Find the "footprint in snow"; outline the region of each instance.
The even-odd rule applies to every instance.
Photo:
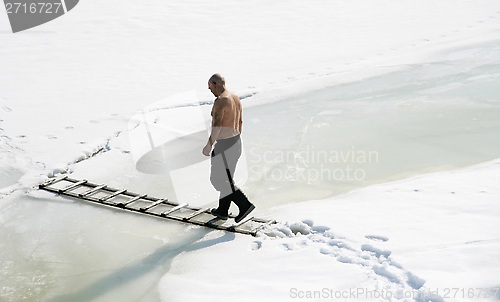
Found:
[[[252,241],[251,248],[253,250],[259,250],[262,246],[262,242],[260,241],[254,241],[253,243]]]
[[[341,240],[334,239],[329,241],[328,240],[328,245],[339,248],[340,249],[344,249],[352,251],[354,251],[354,249],[352,248],[347,244],[343,241]]]
[[[391,255],[391,251],[386,250],[382,250],[380,249],[367,244],[365,244],[361,246],[361,250],[364,251],[372,253],[378,258],[382,257],[383,255],[386,259],[387,258]]]
[[[387,242],[389,240],[388,238],[384,236],[374,235],[366,235],[365,238],[375,241],[383,242]]]

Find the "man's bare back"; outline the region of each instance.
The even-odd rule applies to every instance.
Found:
[[[212,118],[212,127],[221,127],[218,137],[215,139],[224,139],[232,137],[241,134],[242,119],[241,116],[242,116],[241,103],[239,97],[233,93],[226,91],[218,97],[215,101],[212,110],[211,114]]]

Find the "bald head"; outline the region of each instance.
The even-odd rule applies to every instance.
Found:
[[[225,85],[225,81],[224,77],[217,73],[210,77],[208,84],[210,90],[214,95],[214,96],[218,97],[226,90]]]
[[[216,84],[220,84],[224,85],[225,84],[225,80],[223,76],[217,73],[213,75],[212,75],[210,79],[209,80],[209,81],[214,83]]]

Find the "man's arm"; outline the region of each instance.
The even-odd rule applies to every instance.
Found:
[[[212,113],[212,127],[211,134],[206,145],[203,149],[202,153],[207,156],[209,156],[213,145],[218,138],[222,129],[222,122],[224,117],[225,109],[229,101],[225,98],[217,99],[214,105]]]
[[[209,138],[209,141],[210,145],[213,145],[215,141],[219,138],[220,133],[222,129],[222,123],[224,116],[225,110],[228,103],[228,102],[227,98],[222,98],[217,100],[217,101],[214,105],[214,109],[212,117],[212,127],[211,134]]]

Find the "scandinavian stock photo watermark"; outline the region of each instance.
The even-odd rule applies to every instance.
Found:
[[[410,290],[400,289],[396,290],[384,289],[371,289],[360,287],[341,290],[326,287],[318,289],[303,289],[294,287],[289,289],[289,298],[300,300],[315,300],[320,299],[343,300],[369,300],[378,299],[388,300],[395,299],[412,299],[418,301],[424,300],[431,301],[446,299],[474,300],[478,299],[491,300],[500,298],[500,287],[480,288],[466,288],[462,287],[444,288],[428,289]]]
[[[348,149],[332,150],[319,149],[314,146],[306,146],[299,151],[291,150],[265,150],[259,147],[252,147],[249,152],[248,159],[251,166],[249,172],[249,178],[255,181],[259,180],[276,181],[298,181],[311,183],[319,181],[323,182],[342,181],[364,181],[367,177],[367,168],[371,166],[379,163],[379,152],[375,150],[366,150],[358,149],[354,146]]]

